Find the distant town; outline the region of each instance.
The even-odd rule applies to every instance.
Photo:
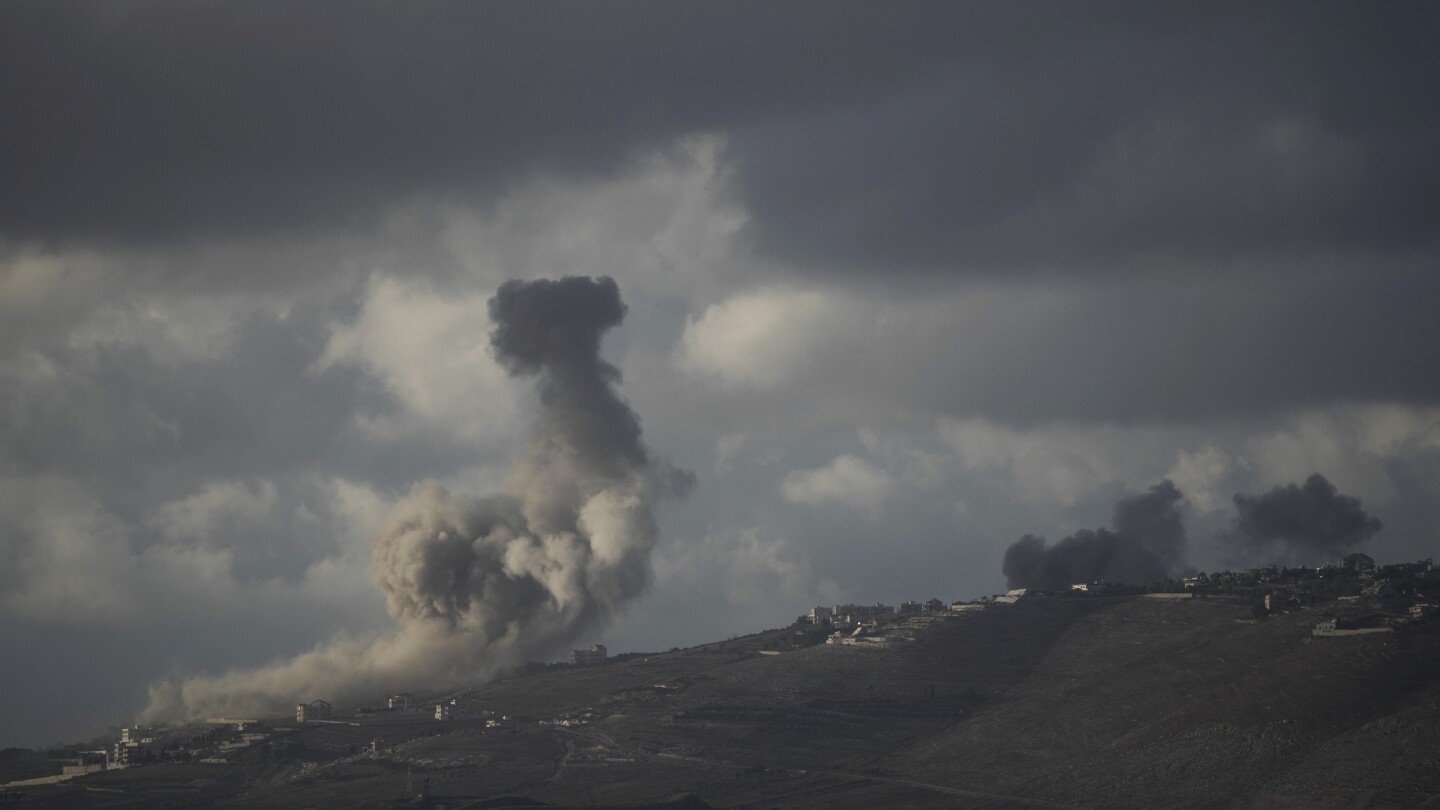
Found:
[[[1064,590],[1048,591],[1020,588],[974,600],[946,603],[939,599],[873,605],[847,604],[814,607],[798,618],[795,624],[830,628],[824,643],[884,649],[912,638],[914,622],[1045,598],[1076,598],[1139,597],[1164,600],[1222,598],[1249,603],[1249,614],[1238,621],[1259,621],[1273,614],[1302,610],[1334,608],[1316,622],[1311,634],[1320,638],[1386,632],[1434,617],[1440,598],[1440,571],[1430,558],[1381,566],[1365,553],[1353,553],[1338,561],[1317,566],[1282,567],[1272,564],[1237,571],[1201,572],[1178,579],[1166,579],[1144,587],[1098,581],[1072,583]]]
[[[1361,552],[1328,564],[1298,567],[1270,565],[1162,580],[1143,587],[1098,581],[1070,583],[1067,589],[1044,592],[1020,588],[970,601],[905,601],[898,604],[843,604],[813,607],[797,618],[780,641],[768,642],[760,655],[776,655],[821,644],[843,649],[891,650],[919,637],[930,624],[989,610],[1009,610],[1037,600],[1131,598],[1162,600],[1229,600],[1238,606],[1236,622],[1256,624],[1275,614],[1315,611],[1311,637],[1326,638],[1398,632],[1435,619],[1440,601],[1440,571],[1430,559],[1381,566]],[[598,716],[590,709],[554,717],[513,717],[489,706],[465,704],[464,692],[426,698],[403,690],[383,697],[373,706],[350,707],[344,716],[324,698],[310,696],[296,704],[293,719],[217,717],[182,727],[125,726],[105,745],[68,746],[48,753],[9,748],[0,753],[0,763],[8,780],[0,788],[11,792],[29,785],[51,784],[96,772],[171,762],[195,762],[220,766],[259,759],[266,761],[302,757],[304,744],[292,732],[329,723],[358,728],[369,718],[401,718],[415,722],[444,723],[464,718],[480,729],[502,728],[519,723],[568,727],[586,725]],[[603,644],[571,651],[568,663],[530,665],[532,669],[603,666],[656,653],[629,653],[612,657]],[[386,740],[376,736],[363,745],[345,744],[328,754],[343,759],[377,757],[386,749]],[[654,690],[670,688],[667,683],[656,683]]]

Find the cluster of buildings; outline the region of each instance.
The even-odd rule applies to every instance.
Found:
[[[829,645],[851,646],[864,649],[871,649],[888,650],[903,642],[903,637],[892,634],[881,634],[873,632],[873,628],[864,625],[860,625],[848,634],[843,631],[836,631],[826,638],[825,643]]]
[[[1316,623],[1312,632],[1313,637],[1335,637],[1394,632],[1395,628],[1430,620],[1437,612],[1437,605],[1427,602],[1415,602],[1402,612],[1376,613],[1366,616],[1353,616],[1344,618],[1333,616]]]
[[[1073,583],[1059,591],[1042,593],[1020,588],[969,602],[907,601],[895,606],[879,603],[872,605],[845,604],[812,607],[796,623],[834,627],[825,644],[886,649],[904,639],[879,632],[882,624],[893,629],[895,619],[914,617],[918,620],[1015,603],[1043,596],[1104,596],[1135,595],[1158,599],[1180,599],[1209,595],[1254,599],[1256,616],[1310,607],[1319,603],[1366,605],[1372,610],[1363,618],[1328,618],[1316,624],[1313,636],[1341,636],[1383,632],[1440,615],[1440,570],[1431,558],[1381,566],[1365,553],[1352,553],[1335,562],[1317,566],[1285,567],[1269,564],[1237,571],[1201,572],[1178,581],[1166,580],[1142,588],[1098,581]]]
[[[107,768],[121,768],[148,761],[157,761],[164,757],[164,750],[169,740],[153,729],[138,727],[122,728],[119,740],[111,747],[107,761]]]
[[[441,699],[433,703],[421,700],[409,692],[400,692],[387,697],[387,710],[399,712],[424,712],[431,715],[437,721],[447,721],[467,717],[486,718],[486,727],[496,727],[509,718],[494,719],[494,712],[487,710],[466,711],[459,698]],[[357,710],[357,714],[369,714],[374,712],[362,709]]]
[[[601,664],[607,660],[608,656],[607,648],[601,644],[596,644],[587,650],[572,650],[570,656],[570,664],[580,666],[587,666]]]
[[[103,759],[104,769],[116,769],[170,761],[192,761],[223,764],[230,762],[226,757],[233,752],[267,740],[270,734],[260,720],[217,717],[207,719],[204,725],[184,728],[164,728],[133,726],[121,729],[119,739],[106,749],[84,753]]]
[[[797,620],[798,624],[823,625],[834,629],[825,639],[825,644],[850,648],[885,650],[892,649],[910,638],[905,628],[965,612],[984,609],[988,601],[946,603],[936,597],[925,601],[907,601],[894,605],[879,603],[872,605],[846,604],[813,607]],[[881,632],[881,626],[889,628],[889,632]],[[766,650],[761,654],[776,654]]]
[[[873,605],[839,604],[833,606],[815,606],[800,618],[800,623],[829,624],[836,626],[853,626],[887,618],[938,614],[967,609],[971,603],[958,602],[948,605],[936,597],[924,602],[912,601],[901,602],[898,606],[879,603]]]

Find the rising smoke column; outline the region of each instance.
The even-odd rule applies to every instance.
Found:
[[[1007,549],[1003,561],[1003,571],[1009,588],[1032,588],[1038,590],[1061,590],[1076,582],[1103,581],[1142,585],[1172,574],[1182,563],[1185,544],[1185,534],[1180,507],[1184,495],[1167,478],[1141,494],[1122,499],[1114,508],[1111,529],[1081,530],[1049,546],[1043,538],[1026,534]]]
[[[494,355],[512,376],[537,379],[540,407],[522,458],[514,466],[504,491],[481,499],[453,494],[434,482],[421,482],[394,506],[372,548],[374,577],[398,626],[393,632],[372,640],[335,640],[303,655],[265,667],[153,686],[147,717],[158,718],[275,711],[318,696],[335,702],[373,699],[396,688],[451,687],[560,649],[610,616],[647,586],[656,531],[652,506],[659,496],[684,493],[691,476],[655,461],[642,441],[638,417],[614,391],[620,372],[598,356],[602,334],[623,321],[626,310],[613,279],[569,278],[505,283],[489,302]]]
[[[1237,494],[1233,498],[1237,511],[1230,539],[1252,555],[1278,553],[1289,558],[1311,560],[1314,556],[1335,559],[1365,543],[1383,528],[1382,522],[1364,511],[1358,498],[1340,494],[1335,486],[1321,474],[1315,472],[1300,487],[1293,484],[1278,486],[1266,493],[1256,496]]]

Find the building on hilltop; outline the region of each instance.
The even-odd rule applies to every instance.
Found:
[[[608,656],[607,648],[600,644],[595,644],[588,650],[572,650],[570,660],[572,665],[586,666],[604,663]]]
[[[1261,566],[1247,569],[1246,573],[1253,579],[1258,582],[1266,582],[1274,580],[1279,574],[1276,564],[1266,564]]]
[[[1346,556],[1342,561],[1342,566],[1347,569],[1358,573],[1367,572],[1373,572],[1375,568],[1375,562],[1371,557],[1363,553],[1357,552]]]
[[[414,694],[407,692],[402,692],[396,694],[388,699],[388,707],[393,710],[408,710],[411,706],[414,700]]]
[[[872,605],[844,604],[835,606],[833,613],[834,620],[847,624],[871,621],[879,617],[893,615],[896,607],[879,603]]]
[[[120,738],[107,753],[107,768],[121,768],[146,762],[155,762],[161,755],[168,739],[155,735],[154,730],[140,727],[128,727],[122,729]]]
[[[329,720],[332,714],[332,705],[325,701],[317,699],[307,704],[297,704],[296,711],[296,722],[301,723],[318,720]]]
[[[821,606],[811,607],[807,614],[809,621],[814,624],[819,624],[830,621],[834,614],[833,608],[829,607]]]

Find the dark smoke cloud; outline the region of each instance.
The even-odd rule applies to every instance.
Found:
[[[1066,589],[1072,583],[1100,580],[1136,585],[1146,584],[1172,573],[1181,564],[1185,545],[1185,532],[1179,507],[1184,495],[1167,478],[1141,494],[1125,498],[1115,505],[1111,529],[1081,530],[1049,546],[1042,537],[1027,534],[1008,548],[1004,556],[1003,569],[1009,587],[1048,590]]]
[[[538,376],[541,405],[523,458],[513,467],[505,492],[484,498],[456,496],[434,482],[423,482],[396,504],[373,546],[374,577],[398,626],[394,632],[373,640],[338,640],[306,654],[266,667],[153,687],[149,718],[274,711],[301,699],[360,700],[400,687],[442,687],[480,678],[531,658],[551,654],[609,617],[647,586],[656,529],[651,506],[656,498],[685,489],[690,477],[653,460],[642,442],[638,418],[613,390],[620,373],[599,357],[600,337],[622,321],[626,310],[613,279],[572,278],[505,283],[490,302],[494,355],[515,376]]]
[[[1364,511],[1358,498],[1340,494],[1334,485],[1321,474],[1315,473],[1299,486],[1292,484],[1276,487],[1263,495],[1236,494],[1233,499],[1238,513],[1230,539],[1251,552],[1279,553],[1295,558],[1321,555],[1333,559],[1354,550],[1368,541],[1383,528],[1383,522]]]

